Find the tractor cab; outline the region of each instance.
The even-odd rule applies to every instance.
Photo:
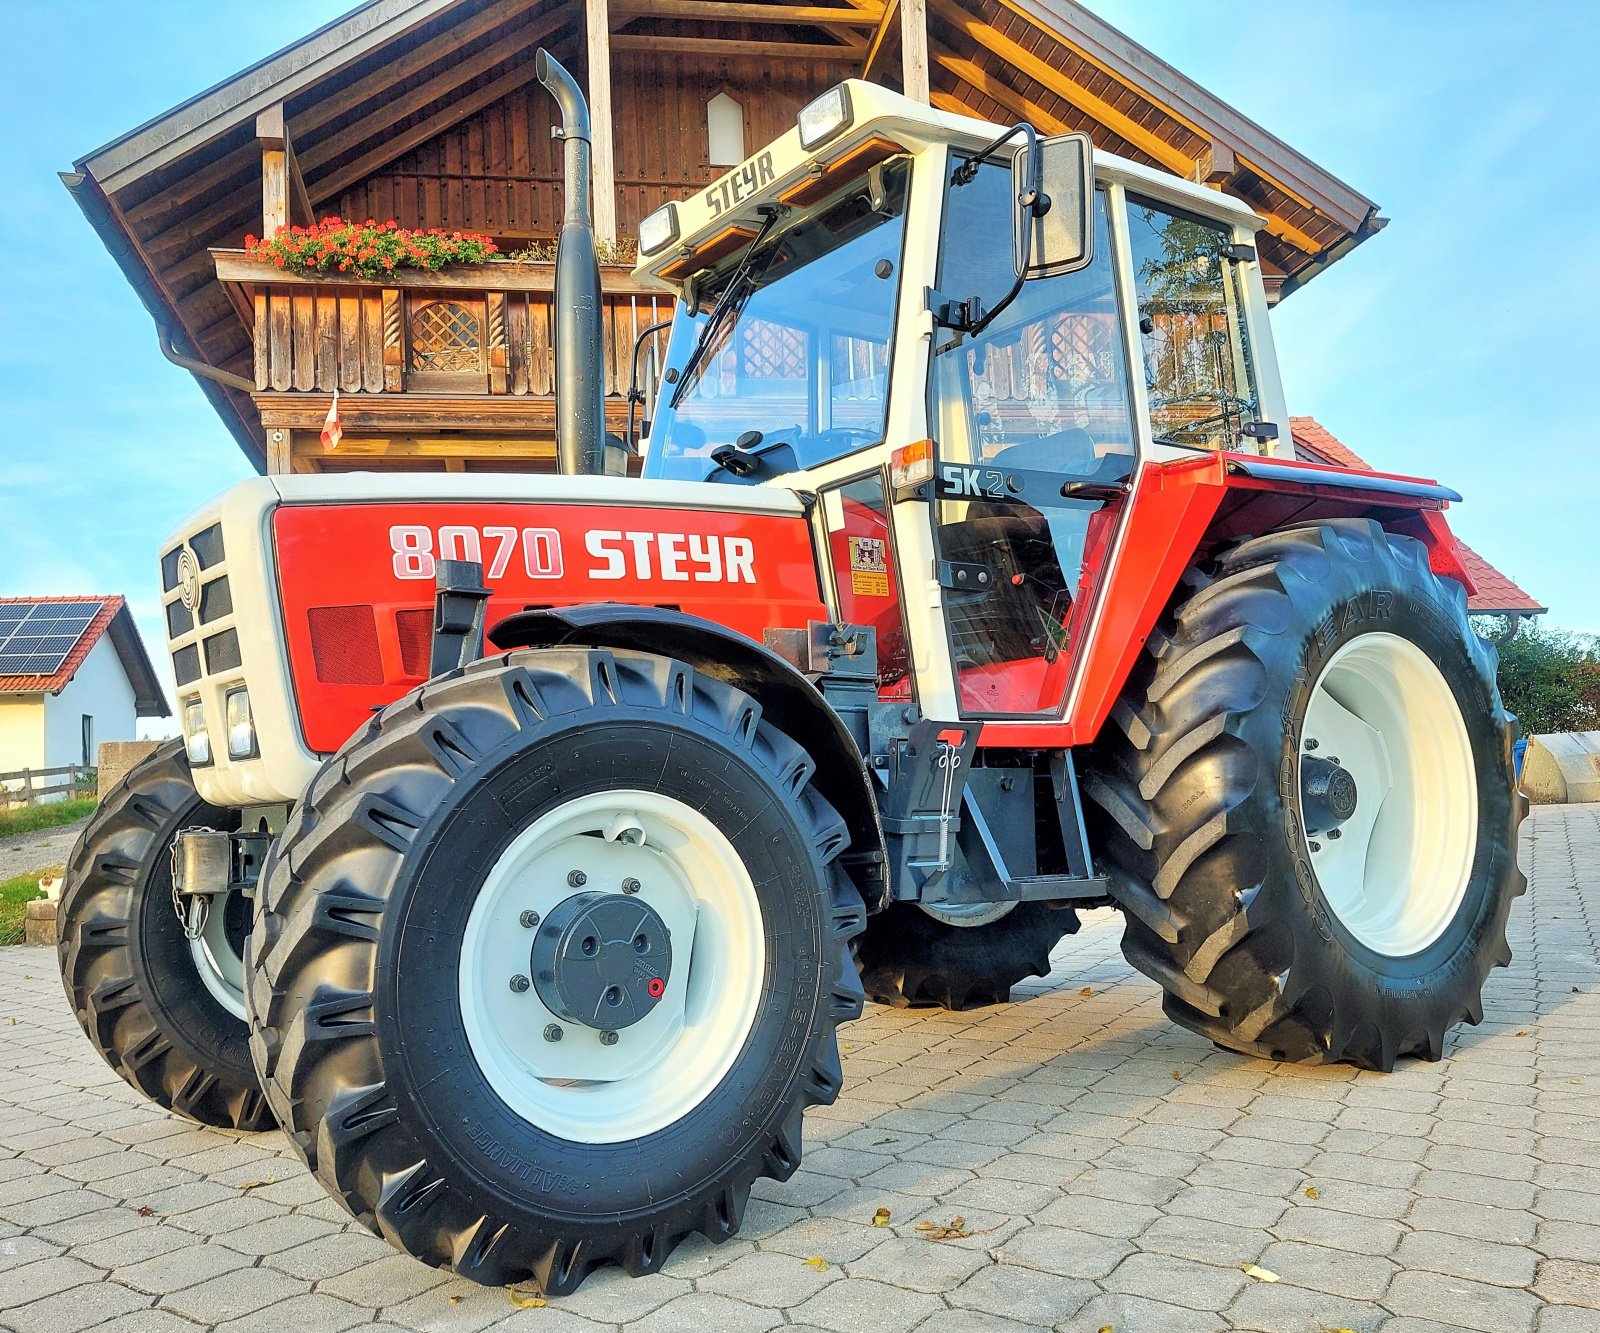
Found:
[[[852,80],[805,108],[795,129],[698,195],[662,208],[641,226],[639,276],[681,296],[643,449],[645,477],[736,486],[779,485],[812,496],[833,617],[877,629],[880,691],[920,702],[929,715],[1025,722],[1063,720],[1101,586],[1121,547],[1122,518],[1145,462],[1229,452],[1268,455],[1288,433],[1252,241],[1259,219],[1234,198],[1092,150],[1081,134],[1044,139],[933,109]],[[911,604],[942,607],[942,618],[906,614]]]

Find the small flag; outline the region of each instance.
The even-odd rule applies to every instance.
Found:
[[[336,449],[341,441],[343,432],[339,414],[339,395],[337,386],[335,386],[330,407],[321,431],[321,441],[324,447],[329,450]]]

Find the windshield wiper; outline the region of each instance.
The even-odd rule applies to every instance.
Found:
[[[756,270],[755,255],[770,234],[783,210],[775,205],[762,208],[765,220],[720,294],[708,317],[707,322],[682,369],[669,406],[675,409],[687,391],[696,372],[714,344],[716,335],[728,316],[747,299],[760,275]]]

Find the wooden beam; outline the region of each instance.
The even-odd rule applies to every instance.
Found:
[[[464,120],[535,78],[535,61],[527,60],[496,79],[472,92],[464,94],[432,116],[403,132],[381,142],[366,153],[329,175],[310,184],[313,200],[319,202],[332,198],[418,146]],[[571,15],[571,6],[564,4],[527,30],[530,45],[560,28]]]
[[[1042,106],[1009,86],[972,61],[952,54],[937,45],[933,50],[933,58],[936,64],[983,95],[1005,107],[1009,112],[1047,134],[1061,133],[1068,128],[1066,124]]]
[[[844,46],[787,42],[766,42],[755,40],[720,40],[713,42],[697,37],[674,37],[651,35],[618,34],[612,37],[610,44],[614,51],[647,52],[666,52],[699,56],[709,59],[745,56],[855,63],[860,58],[859,49]]]
[[[889,0],[883,10],[882,15],[872,35],[862,67],[860,77],[864,80],[872,80],[874,71],[874,67],[886,45],[886,41],[899,10],[899,0]]]
[[[1066,75],[994,27],[966,13],[948,0],[934,0],[934,4],[944,19],[972,40],[1116,134],[1131,146],[1152,158],[1160,165],[1185,178],[1190,178],[1196,166],[1193,160],[1105,100],[1072,82]]]
[[[929,103],[928,42],[926,0],[900,0],[900,15],[902,67],[902,85],[905,96],[919,102]]]
[[[1278,216],[1271,214],[1264,214],[1264,229],[1310,256],[1317,256],[1325,247],[1309,234]]]
[[[591,121],[593,204],[596,237],[600,242],[614,244],[618,235],[615,163],[615,137],[611,77],[611,41],[607,13],[608,0],[586,0],[589,101]]]
[[[315,221],[314,213],[285,123],[283,103],[276,103],[257,116],[256,132],[262,151],[263,177],[263,236],[271,236],[279,228],[294,222],[309,224]]]
[[[930,94],[930,103],[933,107],[959,115],[979,119],[985,119],[978,111],[954,95],[939,89],[931,89]]]
[[[1199,183],[1218,186],[1232,176],[1237,168],[1237,163],[1231,147],[1221,141],[1210,139],[1196,162],[1192,179]]]
[[[780,24],[827,25],[862,28],[876,28],[888,6],[877,4],[860,7],[837,7],[818,5],[745,3],[717,0],[613,0],[609,7],[613,19],[648,17],[698,20],[712,22],[746,22]]]

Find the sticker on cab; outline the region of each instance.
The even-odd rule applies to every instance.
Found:
[[[888,597],[890,593],[887,563],[886,541],[882,538],[853,536],[849,538],[850,548],[851,591],[857,596]]]

